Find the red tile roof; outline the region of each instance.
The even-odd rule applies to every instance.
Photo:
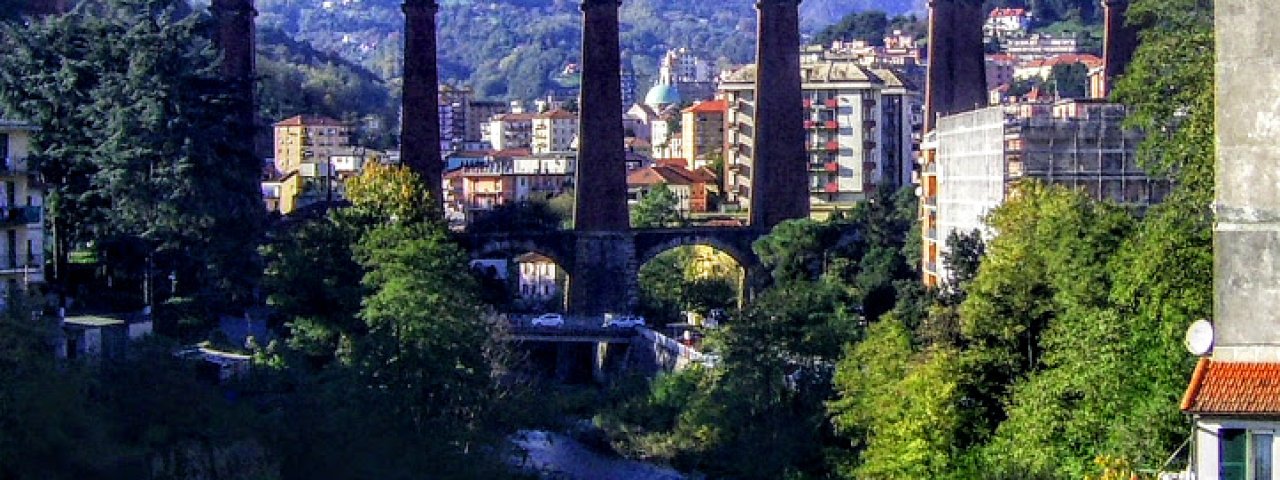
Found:
[[[1203,357],[1198,364],[1182,401],[1181,408],[1184,412],[1193,413],[1259,415],[1280,415],[1280,363],[1256,363],[1215,361]]]
[[[346,126],[346,123],[325,116],[315,115],[298,115],[281,121],[275,124],[275,126]]]
[[[1025,9],[1019,8],[995,8],[990,13],[990,17],[992,18],[1014,16],[1022,16],[1027,13]]]
[[[647,186],[659,183],[665,183],[669,185],[691,185],[701,183],[707,183],[700,175],[696,175],[683,167],[668,165],[658,165],[634,170],[627,175],[627,185],[632,186]]]
[[[541,114],[535,117],[541,119],[564,120],[577,119],[576,115],[567,111],[559,109],[555,109]]]
[[[699,113],[723,113],[728,111],[728,102],[725,100],[712,100],[700,102],[684,110],[684,112]]]

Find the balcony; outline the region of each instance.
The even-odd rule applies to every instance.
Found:
[[[838,162],[831,161],[833,162],[827,162],[824,166],[824,171],[832,173],[838,173],[840,169]]]
[[[834,194],[839,192],[839,185],[835,182],[828,182],[824,188],[825,193]]]
[[[30,206],[26,207],[0,207],[0,225],[7,226],[38,224],[42,223],[42,208],[37,206]]]
[[[803,107],[806,109],[812,108],[814,102],[810,99],[803,99]]]
[[[825,143],[825,150],[831,152],[838,151],[840,147],[837,141],[832,140]]]
[[[874,99],[872,98],[866,98],[863,100],[863,104],[864,108],[872,108],[874,107],[876,103]]]
[[[863,123],[864,128],[874,128],[878,125],[877,124],[876,120],[872,119],[866,119]]]
[[[812,120],[805,120],[804,123],[804,127],[806,130],[813,129],[817,123],[818,122],[816,122]]]
[[[824,105],[829,108],[837,108],[838,106],[838,100],[834,98],[830,98],[825,100]]]
[[[835,120],[827,120],[824,125],[825,128],[834,130],[839,128],[839,123]]]
[[[877,162],[871,161],[863,161],[862,164],[863,171],[868,172],[875,171],[878,166]]]
[[[40,271],[43,267],[43,260],[41,255],[29,255],[25,257],[14,256],[0,257],[0,273],[13,273],[36,272]]]
[[[865,150],[872,150],[876,148],[877,146],[877,142],[871,140],[867,140],[863,142],[864,151]]]

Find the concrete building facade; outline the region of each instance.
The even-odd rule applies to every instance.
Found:
[[[27,160],[30,153],[30,135],[35,128],[23,123],[0,120],[0,159],[3,163],[0,173],[0,285],[10,288],[23,288],[44,282],[44,269],[43,190],[33,180],[35,172],[31,170]]]
[[[571,150],[578,133],[578,116],[565,110],[556,109],[536,115],[531,119],[532,136],[530,146],[533,154],[542,154],[554,152],[562,152]]]
[[[332,185],[325,185],[327,178],[330,183],[335,176],[331,161],[333,156],[352,155],[351,135],[352,129],[350,125],[327,117],[310,115],[300,115],[275,123],[274,128],[274,139],[275,167],[280,178],[269,179],[280,184],[274,192],[280,196],[273,202],[267,197],[269,206],[274,205],[276,211],[287,214],[309,202],[303,197],[316,194],[325,189],[332,189]]]
[[[808,177],[810,207],[813,214],[821,216],[841,208],[847,209],[880,189],[896,189],[910,181],[914,161],[911,114],[912,106],[918,103],[919,93],[895,71],[886,69],[869,69],[852,60],[801,64],[805,167],[801,167]],[[758,173],[754,170],[755,156],[751,146],[756,132],[753,119],[755,66],[747,66],[725,77],[721,85],[721,94],[727,103],[726,123],[725,186],[728,202],[745,205],[752,200],[751,182]]]
[[[936,193],[923,199],[925,214],[922,224],[924,243],[923,269],[927,284],[937,285],[945,281],[949,274],[941,260],[948,250],[945,242],[950,234],[980,231],[989,239],[991,234],[982,220],[990,211],[1003,203],[1019,181],[1031,180],[1078,189],[1092,198],[1141,209],[1161,201],[1168,191],[1168,182],[1150,179],[1136,163],[1136,149],[1142,138],[1138,133],[1122,128],[1126,113],[1124,106],[1097,102],[1063,101],[1055,104],[1039,104],[992,107],[940,118],[932,140],[937,158],[924,173],[925,190]]]
[[[1202,355],[1188,385],[1180,409],[1194,421],[1190,474],[1197,480],[1280,479],[1280,441],[1280,357],[1280,272],[1275,267],[1280,260],[1280,191],[1273,187],[1280,179],[1280,156],[1274,147],[1280,143],[1280,132],[1274,119],[1280,118],[1280,103],[1275,102],[1280,65],[1273,60],[1280,45],[1280,17],[1275,16],[1274,3],[1267,0],[1219,0],[1214,3],[1215,32],[1216,148],[1214,215],[1214,303],[1209,355]]]
[[[724,126],[728,105],[725,100],[713,100],[698,103],[682,111],[682,156],[689,168],[694,169],[708,166],[718,157],[722,158],[725,142]]]

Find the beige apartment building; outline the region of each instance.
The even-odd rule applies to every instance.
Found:
[[[35,127],[19,122],[0,120],[0,160],[4,161],[0,173],[0,227],[0,273],[0,282],[11,288],[23,288],[44,282],[44,268],[43,191],[34,180],[34,173],[27,162],[30,148],[30,136]]]

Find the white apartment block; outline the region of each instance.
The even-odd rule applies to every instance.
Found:
[[[541,154],[555,152],[562,152],[571,150],[578,131],[578,118],[575,114],[562,110],[556,109],[537,115],[531,120],[532,135],[530,148],[533,154]]]
[[[824,216],[837,209],[846,209],[870,197],[879,189],[895,190],[910,183],[914,161],[912,131],[912,106],[919,102],[920,93],[899,73],[888,69],[869,69],[851,59],[801,63],[802,83],[810,189],[811,208],[816,216]],[[720,84],[720,96],[729,103],[726,118],[725,186],[729,204],[735,203],[744,209],[750,202],[753,169],[754,101],[755,65],[749,65],[729,74]]]

